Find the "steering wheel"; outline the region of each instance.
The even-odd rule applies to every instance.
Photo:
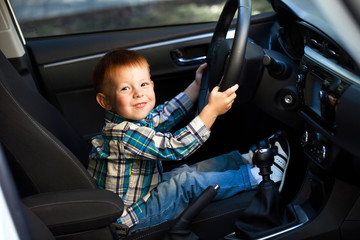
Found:
[[[198,105],[198,112],[201,112],[207,103],[210,90],[218,84],[220,88],[219,91],[223,91],[237,83],[238,83],[240,88],[245,79],[237,79],[239,78],[244,60],[246,46],[248,39],[248,32],[250,23],[251,9],[251,0],[228,0],[226,3],[216,26],[214,34],[211,41],[207,55],[207,61],[208,65],[203,74],[199,96]],[[234,39],[226,39],[227,33],[236,11],[238,9],[238,15]]]

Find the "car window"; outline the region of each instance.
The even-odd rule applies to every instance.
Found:
[[[224,0],[11,0],[12,7],[14,11],[25,38],[29,38],[72,34],[140,28],[160,26],[207,22],[216,21],[219,17],[221,11],[226,1]],[[267,0],[252,0],[252,12],[255,14],[273,10]]]

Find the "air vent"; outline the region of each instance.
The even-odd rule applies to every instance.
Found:
[[[350,55],[328,36],[313,26],[305,22],[299,22],[304,37],[305,43],[307,46],[323,55],[325,57],[333,61],[340,66],[356,74],[360,74],[360,69]]]
[[[329,58],[336,60],[338,62],[340,58],[340,52],[339,48],[332,44],[328,42],[326,42],[324,48],[324,55]]]
[[[308,37],[308,44],[310,47],[319,51],[322,52],[324,43],[324,41],[323,37],[318,34],[317,34],[313,32],[309,32]]]
[[[340,51],[339,47],[338,47],[334,44],[333,44],[331,40],[325,36],[315,31],[309,30],[307,36],[307,45],[313,49],[318,51],[319,52],[325,57],[332,60],[338,64],[347,68],[352,69],[352,65],[351,67],[346,60],[346,62],[343,61],[345,57],[343,52]]]

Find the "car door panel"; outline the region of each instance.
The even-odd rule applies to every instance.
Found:
[[[205,24],[194,24],[182,26],[164,27],[114,32],[109,32],[36,39],[28,39],[27,44],[37,77],[37,83],[43,94],[57,107],[84,138],[88,139],[100,132],[103,122],[103,111],[97,104],[95,100],[95,94],[92,87],[92,72],[96,63],[108,50],[118,48],[126,48],[136,50],[145,56],[150,64],[152,78],[155,83],[155,90],[157,97],[157,105],[172,97],[185,88],[194,78],[194,74],[200,62],[188,65],[175,64],[176,56],[172,53],[181,51],[185,54],[184,58],[190,58],[206,56],[207,46],[211,39],[212,33],[216,23],[207,23]],[[249,37],[265,44],[267,40],[263,37],[268,33],[269,27],[272,22],[272,17],[265,14],[252,19],[252,24]]]

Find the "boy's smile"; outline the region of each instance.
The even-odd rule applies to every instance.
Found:
[[[137,66],[135,67],[126,67],[116,69],[111,77],[111,82],[105,90],[104,94],[108,104],[107,110],[111,110],[124,118],[132,120],[144,120],[145,118],[155,106],[155,96],[153,82],[150,77],[149,70],[145,67],[141,67]]]
[[[146,102],[141,103],[135,104],[135,108],[139,108],[140,109],[146,106]]]

